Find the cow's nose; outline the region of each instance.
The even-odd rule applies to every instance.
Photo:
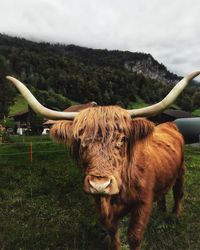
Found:
[[[109,189],[109,187],[110,187],[112,183],[112,179],[111,178],[95,176],[92,176],[88,177],[88,180],[89,188],[92,194],[93,193],[108,193]]]
[[[97,192],[101,192],[105,190],[106,188],[110,186],[111,182],[111,178],[110,180],[101,182],[102,181],[95,181],[89,180],[90,187],[91,187],[97,191]]]
[[[117,179],[112,175],[104,177],[93,175],[87,175],[84,180],[84,191],[91,194],[102,194],[111,195],[119,193],[119,187],[117,181]]]

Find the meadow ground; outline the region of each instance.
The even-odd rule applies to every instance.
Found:
[[[100,250],[106,249],[104,241],[106,234],[98,222],[98,217],[95,211],[91,197],[83,193],[82,188],[82,178],[80,169],[76,167],[68,151],[62,146],[54,143],[46,137],[12,137],[13,143],[0,145],[0,249],[43,250],[41,249],[86,250]],[[165,214],[159,213],[154,206],[153,212],[142,243],[144,250],[163,250],[168,249],[193,250],[200,249],[200,155],[200,149],[187,146],[185,150],[186,154],[187,172],[185,186],[184,209],[179,221],[170,213],[172,205],[172,194],[170,193],[167,198],[168,212]],[[121,222],[121,226],[122,250],[128,249],[125,235],[128,222],[128,217]],[[33,162],[29,161],[29,143],[31,140],[33,144]]]

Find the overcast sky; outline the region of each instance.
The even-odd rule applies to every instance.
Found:
[[[152,54],[154,58],[166,65],[169,70],[175,73],[183,75],[195,70],[200,69],[200,0],[0,0],[0,32],[3,33],[20,36],[31,40],[56,42],[68,44],[74,44],[94,48],[128,50],[133,52],[138,51]]]

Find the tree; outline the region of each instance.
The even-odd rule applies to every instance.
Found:
[[[31,134],[35,135],[40,134],[42,133],[43,125],[42,125],[44,121],[43,117],[42,117],[34,112],[30,107],[29,109],[29,119],[31,131]]]
[[[198,91],[194,94],[193,99],[193,104],[194,108],[199,108],[200,106],[200,91]]]
[[[9,64],[6,60],[4,56],[0,55],[0,119],[3,119],[8,114],[9,110],[9,105],[12,103],[14,95],[15,95],[14,88],[10,85],[12,84],[8,84],[5,78],[5,76],[9,74],[10,70],[9,68]]]
[[[179,98],[178,97],[177,103],[181,108],[182,109],[186,111],[190,111],[188,112],[192,111],[193,107],[192,99],[191,98],[187,93],[188,92],[183,92]]]

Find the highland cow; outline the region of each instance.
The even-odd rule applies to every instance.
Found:
[[[52,126],[51,133],[52,137],[64,144],[68,144],[72,146],[74,155],[82,165],[84,176],[83,187],[84,191],[92,195],[95,201],[97,209],[100,215],[101,222],[107,230],[110,237],[109,250],[120,250],[119,227],[119,220],[127,214],[130,214],[130,219],[127,236],[129,244],[131,250],[136,250],[140,249],[140,245],[145,228],[148,222],[152,207],[153,201],[157,201],[158,208],[163,211],[166,209],[165,200],[165,195],[171,187],[173,188],[174,202],[173,211],[178,217],[181,207],[181,201],[183,197],[183,184],[185,171],[184,156],[184,141],[175,124],[171,123],[166,123],[157,126],[153,123],[142,117],[147,117],[152,116],[161,112],[169,106],[178,96],[187,84],[195,77],[200,74],[200,72],[194,72],[179,82],[161,102],[145,108],[135,110],[126,110],[116,106],[100,106],[88,108],[79,112],[59,112],[48,109],[41,105],[24,85],[20,82],[12,77],[7,78],[13,82],[35,111],[51,119],[61,120]]]

